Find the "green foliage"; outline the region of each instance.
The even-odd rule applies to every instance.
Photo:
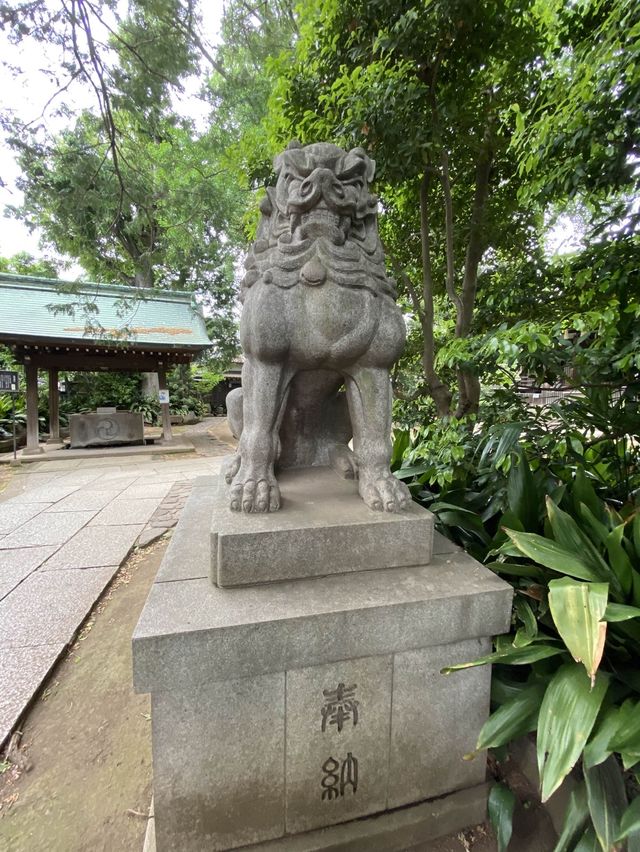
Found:
[[[511,635],[497,638],[494,653],[470,665],[494,662],[494,711],[480,733],[478,748],[501,746],[531,730],[536,730],[542,797],[548,799],[574,767],[582,767],[586,797],[573,802],[558,849],[576,850],[585,822],[585,800],[597,842],[604,851],[613,849],[629,799],[626,771],[640,768],[640,676],[637,670],[640,643],[640,508],[628,503],[619,512],[595,493],[594,480],[581,469],[556,486],[553,497],[544,501],[535,486],[536,478],[523,454],[509,472],[512,497],[521,492],[522,500],[512,500],[497,525],[488,526],[486,552],[491,567],[511,581],[516,594]],[[634,805],[624,825],[631,825],[638,805]],[[453,671],[471,664],[460,664],[444,671]],[[634,803],[638,791],[629,786]],[[517,666],[515,680],[509,667]],[[509,526],[507,539],[501,529]]]
[[[0,257],[0,272],[11,273],[49,278],[57,278],[61,264],[57,261],[45,258],[36,258],[23,250],[8,258]]]
[[[131,403],[131,410],[142,413],[144,422],[155,426],[159,422],[160,414],[160,404],[157,396],[141,395]]]
[[[88,411],[93,411],[98,407],[114,407],[127,410],[136,410],[132,407],[141,398],[141,377],[139,373],[133,373],[105,371],[96,373],[86,372],[65,373],[67,392],[62,395],[60,403],[60,413],[66,415]]]

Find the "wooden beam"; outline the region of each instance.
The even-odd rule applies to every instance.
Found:
[[[139,353],[107,353],[95,354],[79,352],[49,352],[42,350],[30,350],[20,353],[16,351],[16,362],[21,363],[32,363],[44,369],[54,369],[62,371],[112,371],[155,372],[158,361],[158,354],[150,355]],[[189,363],[192,358],[189,354],[162,353],[164,363],[169,368],[175,364]]]

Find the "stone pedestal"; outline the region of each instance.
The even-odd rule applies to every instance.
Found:
[[[485,799],[485,755],[468,759],[489,709],[490,670],[484,667],[441,676],[443,667],[488,653],[491,635],[508,630],[512,588],[438,535],[432,551],[430,514],[418,509],[408,517],[418,532],[415,554],[403,553],[404,565],[336,573],[328,566],[327,575],[231,588],[216,587],[208,577],[219,569],[221,529],[228,535],[231,524],[210,477],[195,484],[133,637],[135,690],[152,693],[152,719],[156,842],[158,852],[241,849],[280,850],[399,850],[484,819]],[[393,536],[399,519],[366,511],[372,537]],[[283,510],[273,517],[273,532],[283,525],[287,501],[301,484],[282,482]],[[253,541],[246,570],[256,572],[261,548]],[[267,518],[242,517],[247,536]],[[331,554],[331,538],[342,534],[339,523],[325,528]],[[317,510],[330,514],[336,494]],[[212,536],[204,523],[214,509]],[[260,576],[269,576],[263,563]]]

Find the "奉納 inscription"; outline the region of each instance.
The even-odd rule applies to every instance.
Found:
[[[330,756],[322,765],[323,776],[321,782],[322,791],[321,795],[322,801],[331,801],[344,796],[346,791],[351,788],[352,794],[356,794],[358,783],[358,761],[350,751],[341,762]]]
[[[358,684],[347,686],[341,681],[334,690],[323,690],[325,702],[321,710],[321,729],[324,733],[327,729],[327,725],[336,725],[338,732],[342,731],[345,723],[352,722],[353,726],[357,725],[359,717],[359,703],[355,698],[355,691]]]

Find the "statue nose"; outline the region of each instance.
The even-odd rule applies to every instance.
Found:
[[[327,168],[318,167],[301,183],[300,192],[303,198],[310,196],[316,188],[320,188],[323,194],[329,190],[336,196],[340,198],[344,197],[344,189],[331,170]]]

